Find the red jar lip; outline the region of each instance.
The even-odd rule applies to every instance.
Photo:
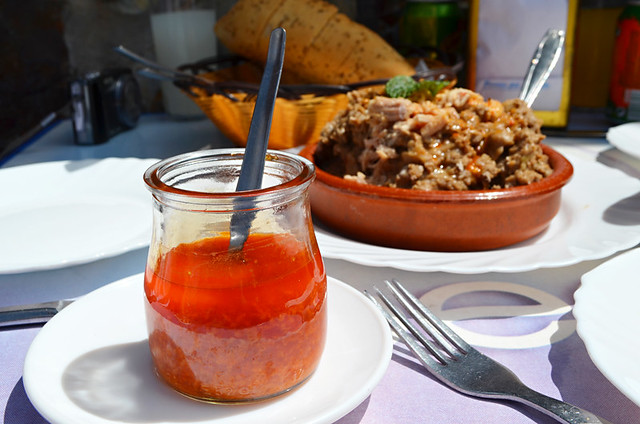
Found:
[[[230,160],[236,160],[241,164],[245,149],[241,148],[230,148],[228,149],[215,149],[192,152],[171,157],[155,163],[144,172],[144,180],[149,190],[155,193],[159,192],[172,195],[203,199],[225,199],[243,197],[253,197],[264,196],[272,193],[286,191],[310,184],[315,177],[316,167],[312,162],[305,158],[288,152],[268,150],[266,158],[266,168],[273,162],[286,162],[297,169],[296,176],[282,183],[255,190],[214,192],[191,190],[175,187],[165,182],[163,177],[170,171],[178,167],[185,167],[189,164],[204,163],[225,159]]]

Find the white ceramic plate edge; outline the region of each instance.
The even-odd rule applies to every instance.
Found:
[[[640,299],[640,280],[638,280],[638,263],[640,263],[640,247],[620,254],[581,276],[581,284],[574,294],[575,304],[572,312],[577,324],[577,332],[583,341],[588,353],[596,366],[608,380],[631,400],[640,406],[640,365],[636,359],[640,350],[640,339],[629,333],[630,329],[636,331],[640,326],[640,311],[638,307],[638,299]]]
[[[82,195],[91,195],[91,201],[95,201],[97,197],[91,191],[90,185],[99,187],[97,193],[104,193],[129,204],[135,204],[139,208],[146,204],[151,211],[150,194],[144,189],[143,172],[159,159],[143,159],[128,157],[73,161],[72,160],[47,162],[12,167],[0,170],[0,180],[11,177],[15,187],[14,192],[24,191],[28,193],[35,193],[31,202],[35,202],[38,196],[43,196],[45,206],[49,202],[56,203],[59,199],[70,202],[68,206],[74,203],[82,204]],[[133,219],[133,227],[126,235],[120,234],[122,238],[102,247],[89,250],[65,248],[56,251],[50,256],[34,255],[34,259],[27,261],[20,261],[4,258],[0,265],[0,274],[10,274],[62,268],[91,262],[125,253],[148,245],[151,234],[151,219],[149,214],[148,226],[142,227],[140,217]],[[82,178],[70,178],[73,171],[82,172]],[[124,181],[117,178],[107,179],[110,174],[122,178],[123,174],[128,178]],[[74,188],[78,190],[79,198],[74,200],[72,192]],[[25,200],[23,196],[19,196],[20,200],[8,207],[17,208],[16,203]],[[53,182],[46,179],[49,174],[54,176]],[[100,228],[100,222],[95,222],[95,228]],[[57,197],[49,191],[60,192]],[[87,234],[79,234],[75,237],[81,237]],[[59,188],[55,183],[65,186]],[[46,184],[55,184],[51,188]],[[130,184],[137,184],[133,189]],[[120,198],[119,191],[124,191]],[[22,255],[21,250],[15,253]],[[104,238],[110,237],[104,233]]]
[[[606,138],[609,143],[620,150],[636,158],[640,159],[640,122],[631,122],[619,125],[611,128],[607,131]]]
[[[466,274],[485,272],[523,272],[543,268],[553,268],[567,266],[588,260],[600,259],[635,246],[640,242],[640,223],[633,225],[614,225],[603,220],[602,216],[607,209],[638,193],[640,189],[640,181],[616,169],[568,154],[564,154],[574,166],[574,176],[567,186],[563,187],[561,209],[545,233],[532,239],[506,248],[489,251],[469,252],[425,252],[397,249],[371,245],[344,238],[321,226],[317,227],[316,233],[321,252],[324,258],[340,259],[361,265],[376,267],[390,267],[406,271],[423,272],[439,271]],[[603,186],[595,175],[600,174],[609,182],[608,186]],[[617,213],[629,213],[629,205],[626,209],[616,210]],[[565,226],[561,219],[571,222],[571,227]],[[609,204],[599,204],[602,198]]]

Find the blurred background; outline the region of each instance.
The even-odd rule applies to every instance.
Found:
[[[151,0],[33,0],[21,1],[9,0],[0,2],[0,101],[0,154],[15,140],[37,125],[51,113],[64,107],[69,101],[69,82],[90,72],[117,67],[132,67],[132,62],[112,51],[114,46],[123,45],[142,56],[156,59],[152,35],[150,16]],[[337,0],[333,2],[352,18],[356,18],[358,6],[363,9],[362,18],[372,23],[372,27],[382,28],[392,16],[402,10],[402,2],[390,2],[374,0]],[[143,111],[148,113],[163,112],[162,95],[159,82],[144,78],[137,78],[141,88]],[[212,4],[218,16],[222,16],[233,4],[235,0],[212,0]],[[211,39],[215,42],[212,26]],[[224,53],[224,45],[218,50]]]
[[[157,59],[150,17],[154,7],[152,0],[7,0],[0,2],[0,117],[0,155],[15,147],[27,135],[31,136],[44,119],[59,110],[62,117],[70,98],[69,82],[92,72],[117,67],[133,67],[132,62],[112,50],[115,46],[122,45],[149,59]],[[572,110],[593,110],[604,115],[613,60],[616,22],[627,2],[623,0],[580,0],[576,10],[567,9],[575,15],[575,26],[568,28],[572,33],[572,87],[570,101]],[[367,0],[329,0],[352,19],[372,29],[403,54],[412,46],[419,46],[427,35],[419,33],[419,28],[406,19],[420,16],[418,9],[437,2],[442,18],[438,33],[431,34],[442,49],[461,56],[464,65],[468,63],[469,1]],[[160,82],[138,76],[144,113],[162,113],[166,111]],[[234,0],[207,0],[219,18],[234,5]],[[457,85],[466,86],[466,75],[463,71]],[[225,47],[215,44],[217,54],[226,54]],[[211,42],[216,42],[211,25]]]

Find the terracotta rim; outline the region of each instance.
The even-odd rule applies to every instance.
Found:
[[[567,184],[573,173],[573,167],[567,159],[549,146],[541,144],[543,151],[549,158],[553,173],[548,177],[528,185],[502,189],[485,190],[451,191],[440,190],[434,191],[424,191],[398,188],[394,188],[363,184],[345,179],[328,173],[316,165],[316,175],[318,181],[340,190],[360,195],[381,198],[397,199],[409,202],[425,203],[429,202],[444,203],[457,203],[504,200],[512,200],[525,198],[555,191]],[[299,154],[315,164],[313,156],[318,143],[314,143],[305,147]]]

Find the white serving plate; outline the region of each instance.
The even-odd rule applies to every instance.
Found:
[[[340,259],[367,266],[380,267],[390,267],[402,270],[424,272],[440,271],[467,274],[489,272],[521,272],[548,267],[562,267],[588,260],[605,258],[619,251],[630,248],[640,243],[640,219],[638,215],[640,208],[640,181],[620,171],[592,161],[565,154],[574,167],[574,174],[571,181],[562,189],[562,198],[560,210],[547,229],[541,234],[529,240],[505,248],[473,252],[439,252],[406,250],[372,245],[348,239],[317,223],[316,233],[322,256],[326,258]]]
[[[640,278],[638,277],[640,269],[640,247],[624,253],[600,265],[581,277],[581,286],[575,293],[575,303],[573,314],[576,320],[578,333],[584,342],[588,352],[594,363],[607,379],[631,400],[640,406],[640,362],[638,358],[640,350],[640,338],[636,335],[640,326]]]
[[[620,150],[636,158],[640,159],[640,122],[631,122],[628,123],[609,128],[606,135],[606,139],[614,146]]]
[[[145,188],[143,180],[144,171],[158,159],[116,158],[98,160],[48,162],[0,169],[0,273],[4,274],[61,268],[113,256],[149,245],[151,233],[151,195]]]

